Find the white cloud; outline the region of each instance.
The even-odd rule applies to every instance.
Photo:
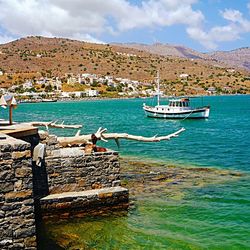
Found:
[[[199,42],[208,49],[215,49],[219,42],[228,41],[239,39],[241,34],[245,32],[250,32],[250,21],[244,18],[240,11],[231,9],[227,9],[221,12],[221,16],[229,23],[223,26],[216,26],[207,31],[202,27],[206,20],[202,12],[193,8],[193,5],[199,0],[142,0],[140,4],[136,4],[131,0],[70,0],[14,0],[0,1],[0,29],[6,30],[8,35],[0,35],[0,42],[7,41],[13,37],[19,37],[31,35],[38,35],[54,37],[64,37],[100,43],[100,39],[96,38],[104,34],[112,35],[121,33],[128,30],[135,29],[154,29],[159,27],[163,28],[167,26],[178,24],[184,25],[189,36]],[[248,7],[250,10],[250,1]]]
[[[72,39],[85,41],[88,42],[95,43],[104,44],[106,43],[94,37],[89,34],[85,34],[77,33],[72,37]]]
[[[234,22],[236,22],[240,19],[242,19],[242,13],[240,11],[231,9],[227,9],[223,11],[222,10],[221,14],[224,19]]]
[[[140,5],[132,4],[132,1],[124,0],[111,0],[107,1],[99,0],[71,0],[73,1],[63,0],[9,0],[7,1],[0,1],[0,23],[2,28],[14,36],[43,35],[76,38],[98,41],[95,37],[105,33],[111,34],[118,33],[128,30],[138,28],[146,28],[150,27],[154,28],[158,26],[167,26],[175,24],[196,25],[203,20],[203,14],[199,11],[194,11],[191,5],[198,0],[152,0],[142,1]]]
[[[240,39],[242,34],[250,32],[250,22],[248,19],[244,18],[242,13],[240,11],[232,9],[227,9],[225,10],[220,12],[221,16],[230,23],[226,24],[228,25],[220,26],[216,26],[207,31],[204,31],[202,27],[195,28],[191,27],[192,28],[187,28],[187,31],[191,38],[192,38],[199,41],[202,45],[208,49],[216,49],[218,45],[218,43],[223,42],[233,41],[239,39]],[[250,7],[250,2],[249,5]]]
[[[168,26],[176,24],[192,25],[196,25],[203,21],[204,17],[200,11],[195,11],[191,8],[191,4],[197,2],[190,0],[161,0],[157,1],[153,0],[142,2],[142,6],[140,7],[129,6],[129,11],[123,16],[119,15],[118,26],[120,30],[124,30],[134,28],[150,27],[161,26]],[[128,16],[128,12],[129,14],[129,19]]]
[[[204,31],[199,27],[188,27],[187,30],[187,32],[192,39],[197,40],[206,48],[211,49],[215,49],[217,46],[215,42],[211,39],[210,40],[209,34]]]

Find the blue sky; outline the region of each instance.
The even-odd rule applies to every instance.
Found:
[[[64,37],[93,42],[111,43],[112,42],[129,43],[133,42],[151,44],[156,42],[183,45],[199,51],[230,50],[242,47],[248,47],[250,39],[250,0],[134,0],[27,0],[2,0],[0,4],[0,43],[4,43],[18,38],[33,35],[40,35],[50,37]]]

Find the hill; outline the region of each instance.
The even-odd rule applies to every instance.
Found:
[[[221,65],[229,67],[240,68],[250,71],[250,47],[236,49],[231,51],[220,51],[209,53],[202,53],[183,46],[157,43],[150,45],[143,44],[129,43],[127,44],[118,44],[116,45],[134,48],[152,53],[160,55],[169,56],[192,59],[200,59],[205,60],[213,64],[216,62]]]
[[[155,51],[146,51],[141,48],[140,49],[117,45],[101,44],[96,44],[67,39],[57,38],[33,37],[27,37],[6,44],[0,45],[0,70],[6,73],[0,77],[0,87],[21,83],[27,78],[43,76],[50,77],[57,76],[62,78],[70,74],[79,74],[88,73],[102,75],[109,75],[114,77],[127,78],[134,80],[151,82],[156,75],[157,70],[160,70],[161,78],[163,85],[165,82],[165,91],[170,94],[201,93],[211,87],[219,89],[225,88],[231,92],[236,91],[249,93],[249,80],[246,80],[247,73],[243,71],[239,70],[228,72],[227,69],[217,64],[214,67],[209,59],[204,60],[196,53],[190,50],[175,47],[175,56],[157,55]],[[190,58],[184,58],[176,57],[178,53],[184,55]],[[189,76],[181,79],[183,74]],[[155,47],[161,48],[161,44]]]

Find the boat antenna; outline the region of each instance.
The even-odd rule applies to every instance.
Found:
[[[156,83],[157,81],[157,104],[159,107],[160,101],[160,82],[159,69],[157,72]]]

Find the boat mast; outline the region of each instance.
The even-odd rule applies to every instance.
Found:
[[[160,101],[160,83],[159,70],[157,72],[156,82],[157,80],[157,104],[159,107]]]

